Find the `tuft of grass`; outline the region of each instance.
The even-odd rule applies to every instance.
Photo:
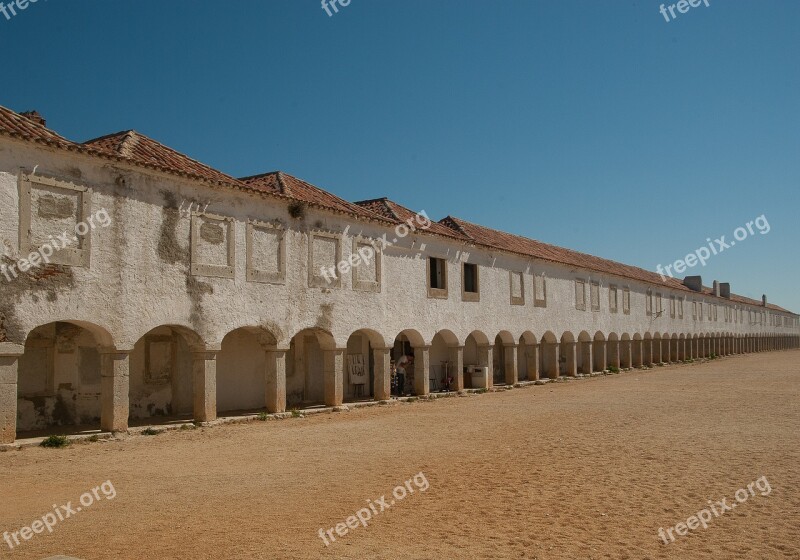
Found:
[[[183,424],[180,428],[181,431],[193,430],[197,429],[197,426],[193,424]]]
[[[69,446],[71,442],[66,436],[60,435],[51,435],[41,442],[40,446],[47,448],[63,448]]]
[[[266,421],[270,418],[269,417],[267,412],[260,412],[259,414],[258,412],[257,419],[260,421]]]
[[[155,436],[161,433],[161,432],[162,431],[149,427],[147,428],[141,432],[142,435],[149,436]]]
[[[620,373],[620,369],[614,366],[610,366],[608,369],[611,373],[616,373],[614,374]]]
[[[93,443],[95,442],[98,442],[100,438],[99,437],[98,435],[92,435],[86,440]]]
[[[299,410],[297,409],[291,409],[291,411],[290,411],[293,418],[300,418],[301,416],[301,414]]]

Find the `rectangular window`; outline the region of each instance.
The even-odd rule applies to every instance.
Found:
[[[547,303],[546,288],[546,279],[543,273],[540,275],[534,275],[534,307],[546,307]]]
[[[692,304],[692,316],[695,321],[697,318],[698,313],[697,311],[698,305],[696,301],[693,301]]]
[[[467,263],[463,263],[462,270],[462,300],[467,301],[480,301],[479,288],[479,270],[477,264]]]
[[[678,315],[679,319],[683,319],[684,317],[684,299],[679,297],[678,302]]]
[[[582,280],[575,280],[575,294],[576,310],[586,311],[586,297],[585,282]]]
[[[600,289],[599,282],[591,282],[591,294],[590,292],[591,299],[591,305],[592,311],[600,311]]]
[[[670,296],[670,316],[672,319],[676,318],[676,300],[675,296]]]
[[[618,313],[618,291],[616,286],[609,286],[609,307],[610,313]]]
[[[524,294],[524,274],[520,272],[509,271],[510,281],[510,297],[511,305],[524,305],[525,301]]]
[[[656,295],[656,313],[660,315],[663,311],[662,294],[658,293]]]
[[[704,305],[703,302],[698,302],[698,318],[701,322],[703,320],[704,314],[703,309]]]
[[[428,266],[428,297],[435,298],[442,298],[446,299],[448,297],[447,282],[447,260],[434,257],[429,257],[427,262]]]
[[[630,307],[630,288],[624,288],[623,293],[623,312],[625,315],[629,315],[631,310]]]
[[[653,295],[652,290],[648,289],[646,293],[646,315],[651,316],[653,313]]]

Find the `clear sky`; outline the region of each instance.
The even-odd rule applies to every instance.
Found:
[[[236,177],[281,169],[350,200],[385,196],[437,218],[449,215],[650,269],[669,264],[724,234],[728,243],[736,229],[764,214],[771,231],[749,237],[687,272],[732,283],[732,291],[759,299],[764,292],[771,301],[800,313],[800,219],[800,2],[793,0],[710,0],[668,21],[658,10],[662,2],[646,0],[354,0],[329,17],[318,0],[80,0],[39,0],[8,20],[0,14],[0,44],[3,54],[0,104],[18,111],[38,109],[58,133],[77,141],[132,128]]]

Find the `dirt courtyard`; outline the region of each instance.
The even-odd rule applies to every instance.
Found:
[[[473,396],[366,408],[348,412],[165,433],[54,449],[35,448],[0,453],[0,532],[15,532],[70,501],[75,509],[82,494],[110,480],[116,495],[97,490],[92,504],[12,549],[0,539],[0,558],[40,558],[61,554],[86,559],[230,559],[270,558],[493,559],[800,558],[800,350],[726,358],[708,363],[668,367]],[[735,507],[666,545],[657,530],[670,528],[724,498]],[[371,503],[377,514],[342,537],[336,535],[335,526]],[[378,501],[411,478],[411,492],[381,513]],[[763,476],[769,484],[769,493],[756,488],[737,504],[735,493]],[[322,527],[338,539],[326,547],[318,533]]]

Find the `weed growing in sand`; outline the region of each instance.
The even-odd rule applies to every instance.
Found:
[[[71,442],[66,436],[60,435],[51,435],[45,439],[41,442],[40,446],[47,448],[63,448],[69,446]]]

